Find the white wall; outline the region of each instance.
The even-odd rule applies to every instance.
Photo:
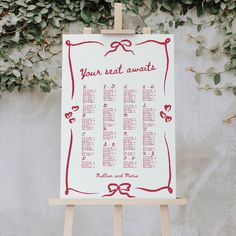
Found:
[[[231,115],[236,113],[236,97],[226,92],[223,96],[217,97],[211,92],[206,92],[198,90],[192,74],[186,71],[186,67],[193,66],[202,71],[213,65],[209,56],[205,55],[201,58],[195,58],[195,45],[187,40],[189,33],[197,35],[196,30],[187,26],[175,31],[176,49],[175,53],[176,67],[176,109],[177,175],[177,195],[188,197],[188,205],[184,207],[170,207],[171,235],[176,236],[236,236],[236,177],[235,173],[236,161],[236,121],[230,125],[223,124],[222,120]],[[64,207],[48,206],[48,198],[59,196],[60,129],[60,108],[61,90],[59,89],[49,94],[45,94],[37,91],[33,92],[29,91],[19,94],[4,95],[0,100],[0,225],[0,236],[58,236],[63,234]],[[74,235],[87,236],[112,236],[113,219],[112,207],[101,207],[82,206],[77,208],[76,214]],[[159,210],[158,206],[134,206],[124,208],[124,236],[155,236],[160,235]],[[203,34],[208,38],[209,43],[215,43],[219,38],[216,32],[207,30]],[[152,17],[146,22],[154,28],[159,17]],[[126,20],[126,25],[131,26],[136,24],[137,18],[133,17],[131,22]],[[71,26],[71,32],[78,32],[77,26]],[[222,68],[223,64],[219,62],[214,65]],[[231,74],[225,76],[232,78]]]

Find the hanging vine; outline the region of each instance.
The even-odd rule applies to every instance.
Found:
[[[52,73],[53,69],[59,68],[54,65],[45,67],[41,66],[43,62],[47,62],[61,52],[61,34],[67,30],[70,23],[78,21],[82,22],[84,25],[93,27],[106,28],[112,27],[113,23],[113,6],[116,1],[110,0],[92,0],[88,1],[56,0],[51,1],[43,0],[19,0],[15,1],[9,0],[2,0],[0,3],[0,96],[5,92],[11,92],[17,89],[19,91],[26,88],[39,88],[45,92],[50,92],[53,87],[60,87],[59,76]],[[197,28],[198,32],[207,27],[216,27],[223,39],[223,43],[212,48],[208,48],[204,37],[199,35],[195,37],[189,34],[189,38],[196,46],[196,56],[199,57],[205,52],[210,53],[213,61],[218,60],[219,57],[224,56],[227,60],[224,66],[224,70],[217,70],[217,68],[211,67],[206,71],[199,71],[192,67],[186,69],[193,73],[200,90],[212,90],[217,96],[222,95],[222,91],[231,91],[236,96],[236,84],[229,84],[221,85],[225,75],[229,73],[236,75],[236,35],[233,31],[233,24],[235,24],[236,6],[236,2],[229,0],[207,0],[203,1],[183,0],[152,0],[148,1],[138,0],[120,0],[124,5],[126,10],[139,16],[143,24],[145,24],[146,19],[153,14],[157,14],[163,12],[167,13],[167,17],[165,21],[161,22],[157,25],[157,31],[164,33],[175,30],[182,26],[187,24]],[[195,23],[188,13],[190,9],[195,9],[198,17],[206,14],[209,21],[201,20]],[[202,83],[205,77],[212,79],[214,86]],[[42,69],[35,72],[36,67]],[[139,26],[136,31],[139,32]]]

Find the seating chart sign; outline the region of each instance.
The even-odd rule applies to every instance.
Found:
[[[174,75],[174,40],[173,35],[156,34],[144,35],[88,35],[63,35],[62,102],[61,141],[61,177],[60,198],[87,198],[100,199],[121,198],[125,199],[132,198],[176,198],[175,134],[175,124]]]

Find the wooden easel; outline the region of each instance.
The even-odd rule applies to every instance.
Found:
[[[162,230],[162,236],[170,236],[169,218],[168,207],[170,205],[183,205],[187,204],[187,198],[178,198],[176,199],[50,199],[48,204],[55,205],[62,205],[66,206],[65,222],[64,227],[64,236],[72,236],[73,223],[74,211],[76,205],[114,205],[114,236],[122,236],[122,209],[124,205],[160,205],[160,210]],[[115,3],[115,10],[114,17],[115,15],[114,26],[114,30],[101,30],[101,34],[114,34],[118,35],[129,34],[135,34],[135,30],[126,30],[122,29],[122,3]],[[86,27],[83,31],[84,34],[92,34],[92,29]],[[151,34],[151,28],[143,28],[143,34]]]
[[[184,198],[179,198],[175,199],[50,199],[48,204],[55,205],[66,205],[66,210],[64,230],[64,236],[72,236],[73,221],[74,211],[76,205],[94,205],[92,206],[101,205],[114,205],[114,236],[122,236],[122,209],[124,205],[160,205],[161,220],[162,230],[162,236],[170,236],[169,218],[168,207],[170,205],[185,205],[188,201]]]

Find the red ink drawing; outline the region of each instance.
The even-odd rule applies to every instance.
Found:
[[[71,87],[71,99],[73,99],[74,95],[75,83],[73,69],[73,65],[71,57],[71,47],[76,46],[82,45],[85,44],[98,44],[103,46],[105,45],[100,42],[96,41],[86,41],[78,43],[73,44],[73,43],[70,42],[70,40],[68,40],[64,43],[68,46],[68,59],[70,71],[71,79],[72,86]]]
[[[64,114],[66,115],[64,115],[67,120],[68,120],[70,124],[72,124],[77,120],[73,117],[72,117],[74,112],[77,112],[79,110],[79,106],[77,104],[76,106],[72,106],[71,109],[73,110]]]
[[[136,197],[131,195],[127,192],[129,192],[131,188],[131,184],[129,183],[123,183],[119,185],[118,185],[115,183],[110,183],[108,186],[109,193],[102,196],[103,197],[109,197],[113,196],[116,192],[118,192],[122,195],[125,195],[130,198],[134,198]]]
[[[71,118],[70,120],[69,118],[69,123],[72,124],[77,120],[75,118]]]
[[[73,132],[71,128],[70,130],[70,136],[68,152],[67,159],[66,167],[65,180],[65,185],[66,189],[65,190],[65,194],[68,195],[69,193],[69,191],[73,191],[81,194],[97,194],[99,193],[87,192],[79,191],[79,190],[72,188],[69,187],[69,173],[70,161],[72,149],[73,143]]]
[[[164,106],[165,113],[164,111],[161,111],[160,114],[161,118],[165,119],[165,123],[166,121],[167,123],[171,121],[172,121],[172,117],[167,115],[166,112],[168,113],[168,111],[169,113],[172,107],[171,105],[167,104],[165,105]]]
[[[126,39],[123,40],[122,39],[119,43],[119,41],[115,41],[110,44],[110,47],[113,49],[109,51],[103,56],[106,57],[109,53],[114,52],[120,47],[126,52],[131,52],[134,56],[134,52],[133,51],[126,48],[126,47],[130,47],[132,46],[132,42],[130,40]]]
[[[86,68],[81,68],[83,69],[80,69],[81,76],[81,80],[82,80],[86,77],[90,77],[93,76],[91,77],[100,76],[102,75],[102,72],[98,69],[95,71],[90,71]]]
[[[71,117],[72,116],[72,112],[67,112],[69,113],[65,113],[65,118],[67,119]]]
[[[164,108],[168,113],[171,109],[171,105],[164,105]]]
[[[171,160],[169,146],[166,136],[165,132],[164,135],[164,139],[166,147],[168,160],[168,184],[165,186],[155,189],[150,189],[142,187],[138,187],[135,189],[137,189],[149,192],[156,192],[167,189],[170,194],[174,193],[173,192],[173,188],[172,190],[171,185],[172,175]]]
[[[105,71],[105,75],[112,75],[123,74],[124,73],[123,69],[123,65],[121,64],[115,69],[113,69],[109,68],[111,69],[106,69]]]
[[[160,113],[161,118],[166,118],[166,114],[162,111]]]
[[[166,38],[164,42],[162,42],[154,40],[147,40],[136,44],[136,45],[140,45],[148,43],[155,43],[160,45],[164,45],[165,49],[166,59],[166,69],[164,79],[164,94],[166,94],[166,83],[167,77],[169,66],[169,56],[167,44],[172,40],[170,38]]]
[[[170,116],[166,116],[165,120],[166,122],[170,122],[172,119],[172,117]]]
[[[79,106],[72,106],[72,109],[75,113],[78,109],[79,111]]]

